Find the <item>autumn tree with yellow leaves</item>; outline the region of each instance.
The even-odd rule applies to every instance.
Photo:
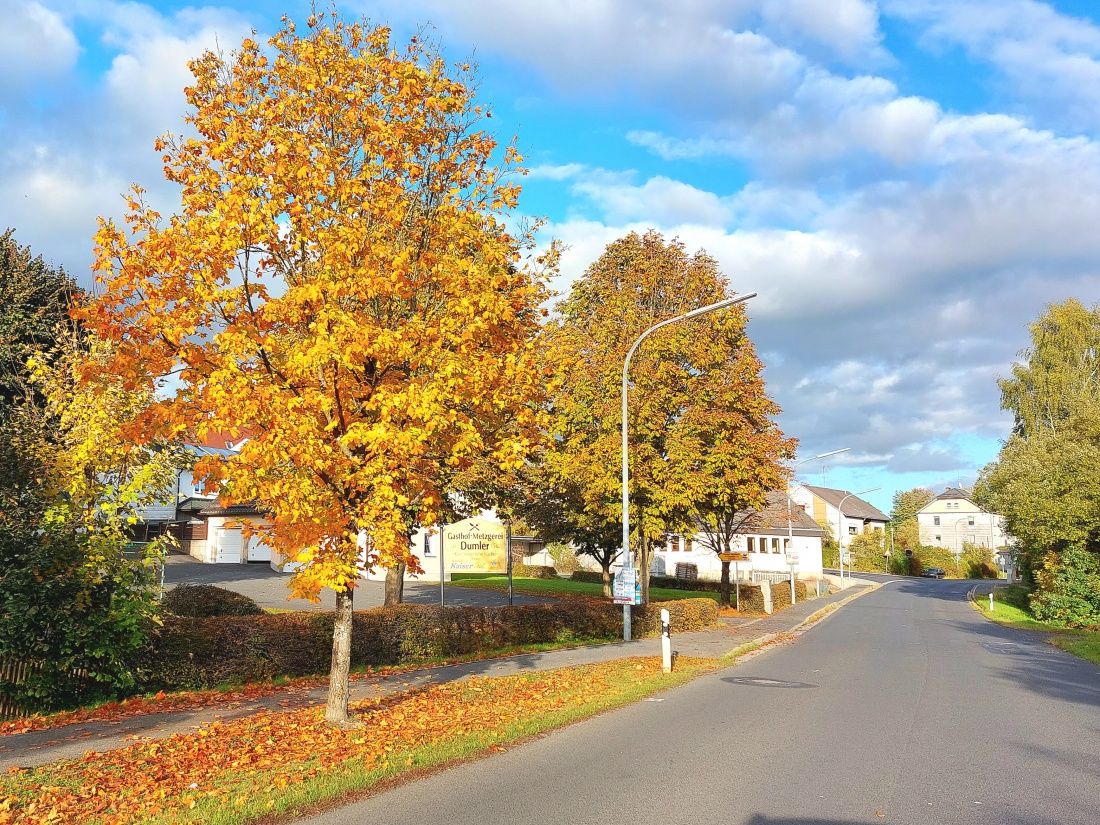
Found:
[[[794,441],[785,438],[772,419],[780,409],[766,394],[753,344],[746,334],[744,308],[737,306],[666,327],[645,341],[633,357],[630,373],[629,424],[630,497],[638,566],[648,572],[653,543],[670,533],[714,532],[743,522],[746,509],[764,506],[767,493],[783,485],[782,461],[793,453]],[[549,501],[558,503],[559,520],[573,531],[579,548],[599,559],[607,575],[614,554],[613,537],[622,525],[620,462],[621,372],[626,352],[641,333],[658,322],[728,297],[729,285],[712,258],[704,252],[689,255],[681,243],[654,232],[632,233],[608,245],[559,306],[559,319],[547,332],[558,376],[549,403],[552,436],[541,455]],[[647,599],[648,575],[643,575],[643,599]]]
[[[105,220],[96,238],[101,297],[87,314],[87,323],[115,344],[114,370],[136,385],[173,378],[172,391],[142,416],[143,438],[222,431],[254,433],[237,458],[201,461],[195,471],[226,503],[254,502],[270,515],[269,539],[283,555],[303,563],[291,584],[296,594],[316,598],[322,586],[336,591],[336,615],[327,720],[347,724],[353,589],[362,566],[420,570],[409,539],[415,525],[435,523],[455,474],[486,457],[503,468],[521,463],[537,433],[537,399],[543,382],[532,350],[546,293],[542,272],[553,260],[524,258],[531,237],[507,229],[503,216],[517,204],[519,189],[509,178],[521,160],[512,146],[500,148],[482,124],[488,113],[475,100],[470,66],[449,68],[433,46],[417,36],[399,53],[386,30],[321,15],[301,32],[287,19],[266,50],[248,38],[231,57],[209,52],[191,63],[195,83],[186,90],[192,136],[160,139],[167,179],[180,187],[180,212],[165,222],[144,200],[140,187],[129,197],[128,229]]]

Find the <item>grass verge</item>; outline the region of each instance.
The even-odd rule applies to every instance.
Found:
[[[639,658],[498,678],[477,678],[356,704],[353,709],[362,725],[345,731],[325,725],[321,708],[259,713],[236,721],[211,723],[194,734],[179,735],[103,753],[88,752],[82,758],[11,773],[0,781],[0,823],[64,822],[72,825],[146,823],[157,825],[198,822],[226,825],[254,822],[280,822],[442,769],[459,761],[486,756],[543,733],[676,686],[719,667],[719,662],[679,657],[675,673],[663,674],[657,658]]]
[[[996,623],[1015,628],[1044,632],[1052,635],[1048,640],[1053,645],[1074,655],[1100,665],[1100,632],[1067,628],[1063,626],[1038,620],[1030,612],[1027,589],[1019,585],[999,585],[994,587],[994,610],[990,613],[988,595],[974,597],[973,603],[982,614]]]
[[[594,582],[581,582],[568,579],[547,579],[513,578],[513,593],[553,597],[567,597],[590,598],[604,601],[602,584]],[[507,592],[507,577],[499,574],[454,574],[450,585]],[[652,601],[671,601],[692,598],[709,598],[715,601],[720,601],[720,593],[705,591],[690,591],[667,588],[650,588],[650,597]]]

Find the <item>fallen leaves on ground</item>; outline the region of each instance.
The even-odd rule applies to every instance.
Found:
[[[496,678],[481,677],[435,686],[416,692],[355,703],[352,708],[364,725],[345,731],[326,725],[321,708],[259,713],[240,720],[211,723],[194,734],[181,734],[104,753],[89,751],[80,759],[47,765],[34,770],[12,769],[0,786],[0,823],[55,823],[124,825],[179,815],[200,804],[243,810],[248,805],[271,811],[284,789],[353,766],[360,770],[418,767],[412,756],[390,764],[399,754],[432,752],[443,743],[470,736],[484,748],[504,749],[501,745],[534,730],[545,714],[611,700],[638,684],[661,676],[660,659],[636,658],[579,667]],[[686,672],[713,665],[681,658],[679,667]]]

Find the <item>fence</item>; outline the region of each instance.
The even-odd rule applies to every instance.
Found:
[[[0,659],[0,683],[11,684],[21,684],[34,672],[41,669],[42,665],[40,662],[31,662],[24,660]],[[16,703],[9,697],[0,695],[0,720],[28,715],[28,711]]]

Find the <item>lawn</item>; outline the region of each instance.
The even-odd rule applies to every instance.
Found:
[[[192,734],[180,734],[103,753],[88,751],[82,758],[11,772],[0,780],[0,823],[54,822],[75,825],[198,823],[238,825],[276,816],[280,821],[319,810],[336,800],[344,804],[379,787],[416,779],[463,760],[491,755],[545,732],[633,702],[688,681],[719,666],[715,661],[678,658],[676,672],[664,674],[658,658],[648,657],[497,678],[476,678],[353,705],[353,710],[362,725],[343,731],[323,723],[323,707],[260,713],[240,719],[213,723]]]
[[[1100,665],[1100,632],[1072,629],[1056,624],[1039,621],[1031,614],[1028,601],[1028,591],[1020,585],[995,586],[994,593],[994,610],[990,614],[988,596],[975,598],[975,603],[984,616],[1000,624],[1021,629],[1039,631],[1052,634],[1049,643],[1072,654]]]
[[[513,578],[513,593],[553,597],[578,597],[603,599],[603,592],[601,583],[575,581],[568,579],[549,579]],[[507,591],[507,576],[499,574],[488,574],[471,573],[467,574],[453,574],[451,585],[455,586]],[[719,594],[715,592],[697,591],[690,591],[668,588],[650,588],[650,597],[652,601],[668,601],[692,598],[708,598],[719,602]]]

